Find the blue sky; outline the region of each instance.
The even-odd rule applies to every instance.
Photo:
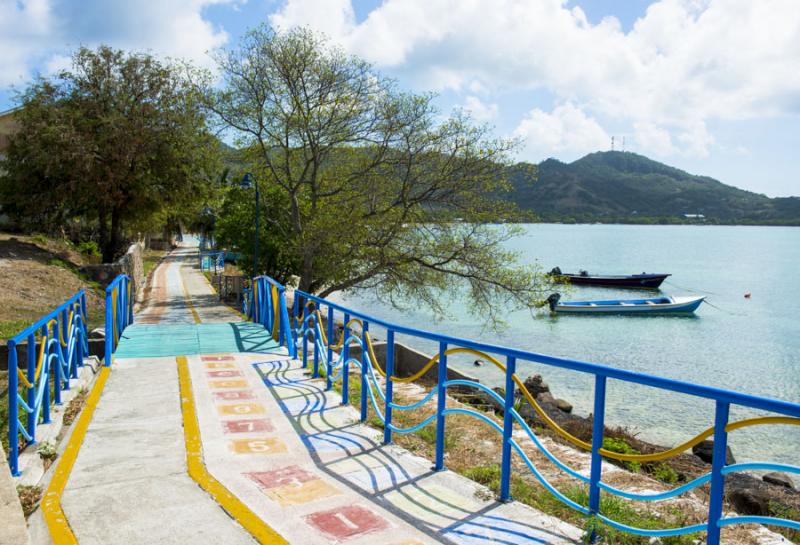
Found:
[[[610,149],[612,136],[625,148],[681,168],[770,196],[800,195],[800,168],[795,153],[800,136],[800,11],[792,0],[372,0],[0,0],[0,111],[13,106],[14,89],[23,88],[37,73],[46,75],[69,64],[69,52],[77,46],[103,43],[187,59],[213,70],[208,52],[234,44],[246,29],[263,21],[283,29],[302,24],[318,29],[347,50],[365,58],[408,90],[438,92],[438,105],[445,114],[455,108],[468,109],[476,120],[492,125],[497,135],[521,139],[517,159],[536,162],[551,156],[568,162],[592,151]]]

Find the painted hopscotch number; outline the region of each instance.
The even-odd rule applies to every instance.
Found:
[[[261,405],[257,403],[240,403],[242,404],[226,405],[221,405],[216,408],[221,416],[236,416],[258,414],[265,414],[266,412],[265,408]]]
[[[349,505],[335,509],[314,513],[304,517],[307,522],[324,534],[337,540],[343,540],[354,536],[387,529],[389,525],[387,521],[369,510],[360,506]]]
[[[270,454],[285,453],[287,450],[286,445],[277,438],[260,438],[258,439],[240,439],[231,441],[230,446],[232,451],[237,454]]]
[[[249,384],[247,380],[237,380],[234,379],[230,380],[224,380],[210,381],[209,386],[214,389],[237,389],[248,388]]]
[[[201,361],[206,362],[216,362],[235,361],[235,357],[228,355],[222,356],[201,356]]]
[[[217,401],[226,401],[249,400],[254,399],[255,397],[253,392],[249,390],[244,390],[242,391],[225,391],[213,392],[214,399]]]
[[[208,377],[213,378],[221,378],[240,377],[244,376],[241,370],[227,369],[229,370],[223,370],[207,371]]]
[[[274,470],[259,472],[252,472],[244,473],[247,477],[258,485],[261,489],[268,489],[286,486],[297,486],[303,483],[318,478],[313,474],[297,465],[293,465]]]
[[[274,431],[274,428],[268,420],[264,419],[249,419],[245,420],[238,420],[222,421],[223,430],[227,434],[265,432],[269,433]]]
[[[207,369],[236,369],[237,367],[236,363],[220,362],[213,362],[207,363],[205,365]]]

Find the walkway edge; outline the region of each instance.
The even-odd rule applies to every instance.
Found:
[[[100,371],[91,392],[70,436],[69,440],[58,462],[52,478],[41,503],[43,516],[48,527],[54,545],[67,545],[77,544],[78,542],[61,507],[61,498],[74,465],[95,410],[98,404],[106,382],[110,373],[110,368],[103,366]]]
[[[175,359],[178,366],[179,381],[181,396],[181,409],[183,418],[188,472],[191,478],[204,490],[232,517],[243,527],[261,544],[288,545],[287,541],[279,534],[262,520],[208,472],[203,461],[201,436],[195,408],[195,404],[188,367],[188,362],[186,356],[179,356]]]

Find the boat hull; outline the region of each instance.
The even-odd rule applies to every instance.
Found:
[[[677,297],[675,298],[664,298],[636,300],[588,301],[565,302],[556,305],[554,309],[555,313],[564,314],[648,314],[652,315],[665,314],[682,314],[693,313],[700,305],[706,297]]]
[[[670,274],[646,274],[622,276],[591,276],[571,274],[563,274],[559,276],[571,284],[580,285],[588,285],[608,287],[640,288],[649,289],[657,289]]]

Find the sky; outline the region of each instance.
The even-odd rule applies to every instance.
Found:
[[[568,162],[598,150],[621,149],[636,152],[694,173],[711,176],[729,184],[771,196],[800,195],[800,8],[797,0],[161,0],[0,0],[0,111],[14,107],[14,95],[38,75],[46,77],[69,65],[69,53],[78,46],[105,44],[186,59],[213,71],[212,51],[234,46],[246,30],[262,22],[282,30],[304,25],[321,31],[334,43],[363,58],[411,92],[437,92],[437,105],[444,115],[456,108],[467,110],[477,122],[491,124],[497,136],[521,140],[515,159],[536,162],[552,157]]]

